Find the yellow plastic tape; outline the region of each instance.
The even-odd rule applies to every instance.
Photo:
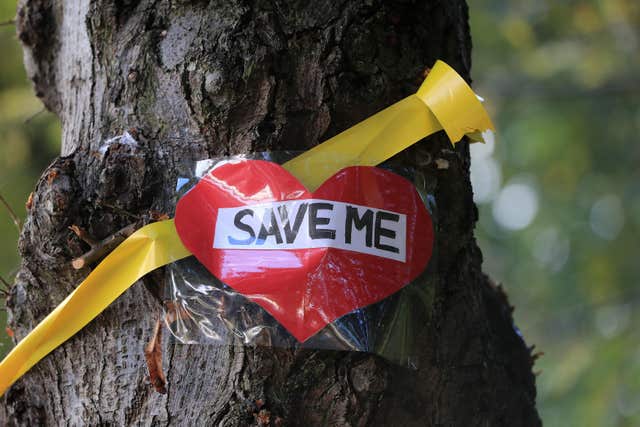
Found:
[[[475,133],[494,128],[488,115],[472,90],[456,72],[442,61],[438,61],[417,93],[404,99],[288,162],[282,165],[312,191],[329,177],[342,168],[355,165],[377,165],[423,138],[443,129],[454,144],[466,134]],[[177,234],[173,220],[167,220],[142,227],[123,242],[101,262],[71,294],[15,347],[0,364],[0,396],[12,384],[40,360],[79,331],[133,284],[150,271],[190,255]]]
[[[134,283],[147,273],[159,267],[191,255],[189,251],[183,246],[175,230],[172,219],[147,225],[136,231],[105,258],[78,287],[23,339],[18,344],[0,364],[0,394],[41,359],[80,330]]]
[[[458,142],[465,134],[480,132],[494,128],[489,116],[474,92],[452,68],[442,61],[437,61],[416,94],[407,97],[288,162],[284,167],[301,180],[310,191],[314,190],[337,171],[345,167],[357,165],[376,166],[420,140],[444,128],[452,143]]]

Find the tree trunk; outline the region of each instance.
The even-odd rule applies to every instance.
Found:
[[[197,160],[227,154],[269,150],[305,150],[415,91],[427,68],[441,57],[469,80],[471,43],[464,0],[437,1],[327,0],[310,1],[58,0],[25,0],[18,8],[18,34],[25,48],[25,65],[38,95],[63,123],[62,154],[42,175],[19,243],[23,262],[7,303],[16,339],[22,338],[84,278],[89,270],[74,271],[69,261],[87,250],[67,226],[78,224],[101,239],[153,210],[172,214],[175,180]],[[296,425],[388,425],[531,426],[540,424],[535,407],[535,379],[531,371],[533,358],[513,323],[506,295],[481,272],[482,257],[472,234],[477,215],[469,179],[469,150],[465,141],[452,148],[443,132],[400,154],[400,161],[419,166],[433,181],[440,215],[437,236],[435,297],[429,322],[420,329],[422,345],[417,371],[401,368],[370,354],[328,351],[294,351],[230,346],[163,344],[168,394],[159,394],[150,386],[143,351],[162,306],[140,282],[82,331],[39,363],[5,393],[0,422],[19,425],[63,424]],[[101,142],[130,128],[137,135],[138,147],[112,146],[105,156],[98,152]],[[430,159],[446,159],[449,168],[439,169]]]

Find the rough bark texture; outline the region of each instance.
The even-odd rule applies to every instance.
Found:
[[[25,0],[18,9],[18,34],[25,47],[25,64],[38,94],[63,122],[62,156],[54,161],[38,183],[20,244],[23,263],[8,301],[12,327],[19,340],[76,286],[89,270],[74,271],[69,262],[88,248],[67,227],[78,224],[101,239],[152,210],[171,213],[174,180],[196,160],[216,155],[273,149],[306,149],[416,90],[425,69],[441,57],[469,79],[471,46],[464,0],[437,1],[327,0],[309,1],[51,0]],[[506,297],[481,271],[482,257],[472,234],[477,212],[472,200],[467,143],[452,148],[443,135],[438,135],[401,154],[398,161],[419,165],[434,182],[440,217],[437,241],[435,300],[429,323],[422,326],[424,343],[417,372],[400,368],[368,354],[320,351],[276,351],[271,349],[163,344],[169,393],[157,394],[149,384],[143,350],[161,306],[140,282],[81,332],[38,364],[6,393],[0,410],[0,422],[19,425],[63,424],[310,425],[388,425],[531,426],[540,424],[535,407],[535,383],[530,352],[514,327]],[[140,143],[137,147],[115,144],[103,155],[98,152],[101,142],[128,129],[135,129]],[[449,169],[438,169],[430,159],[447,159]],[[265,402],[260,415],[255,402]]]

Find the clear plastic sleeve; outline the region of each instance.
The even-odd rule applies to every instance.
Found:
[[[187,344],[229,344],[241,342],[247,345],[356,351],[375,353],[394,363],[413,368],[417,368],[415,356],[419,342],[420,330],[426,325],[431,311],[434,287],[431,282],[436,249],[434,244],[433,251],[425,269],[410,282],[397,291],[377,302],[356,309],[330,322],[316,333],[302,342],[297,339],[264,308],[211,274],[203,264],[193,256],[167,266],[165,317],[169,330],[178,341]],[[203,160],[195,165],[192,176],[179,177],[176,194],[177,200],[192,189],[202,177],[221,164],[246,159],[259,159],[281,164],[294,157],[297,153],[277,152]],[[423,174],[410,168],[395,166],[390,162],[377,166],[401,176],[413,184],[419,195],[419,201],[426,207],[431,219],[432,239],[437,229],[436,204],[430,192],[429,183]],[[369,266],[354,261],[349,266],[351,274],[356,274]],[[367,191],[380,191],[381,196],[394,189],[368,189]],[[248,260],[247,264],[260,263],[260,260]]]

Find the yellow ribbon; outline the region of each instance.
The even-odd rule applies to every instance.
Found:
[[[425,137],[443,129],[454,144],[464,136],[493,128],[491,120],[473,91],[455,71],[442,61],[437,61],[417,93],[400,101],[286,163],[282,165],[312,191],[329,177],[342,168],[355,165],[377,165]],[[0,396],[21,376],[40,360],[79,331],[133,284],[150,271],[191,255],[181,242],[172,219],[144,226],[123,242],[102,261],[72,293],[22,340],[12,350],[0,364]]]
[[[440,130],[444,129],[454,145],[466,134],[470,134],[494,128],[489,116],[473,91],[459,75],[452,68],[442,61],[437,61],[416,94],[407,97],[293,159],[284,166],[312,191],[341,168],[355,165],[376,166],[420,140]]]

